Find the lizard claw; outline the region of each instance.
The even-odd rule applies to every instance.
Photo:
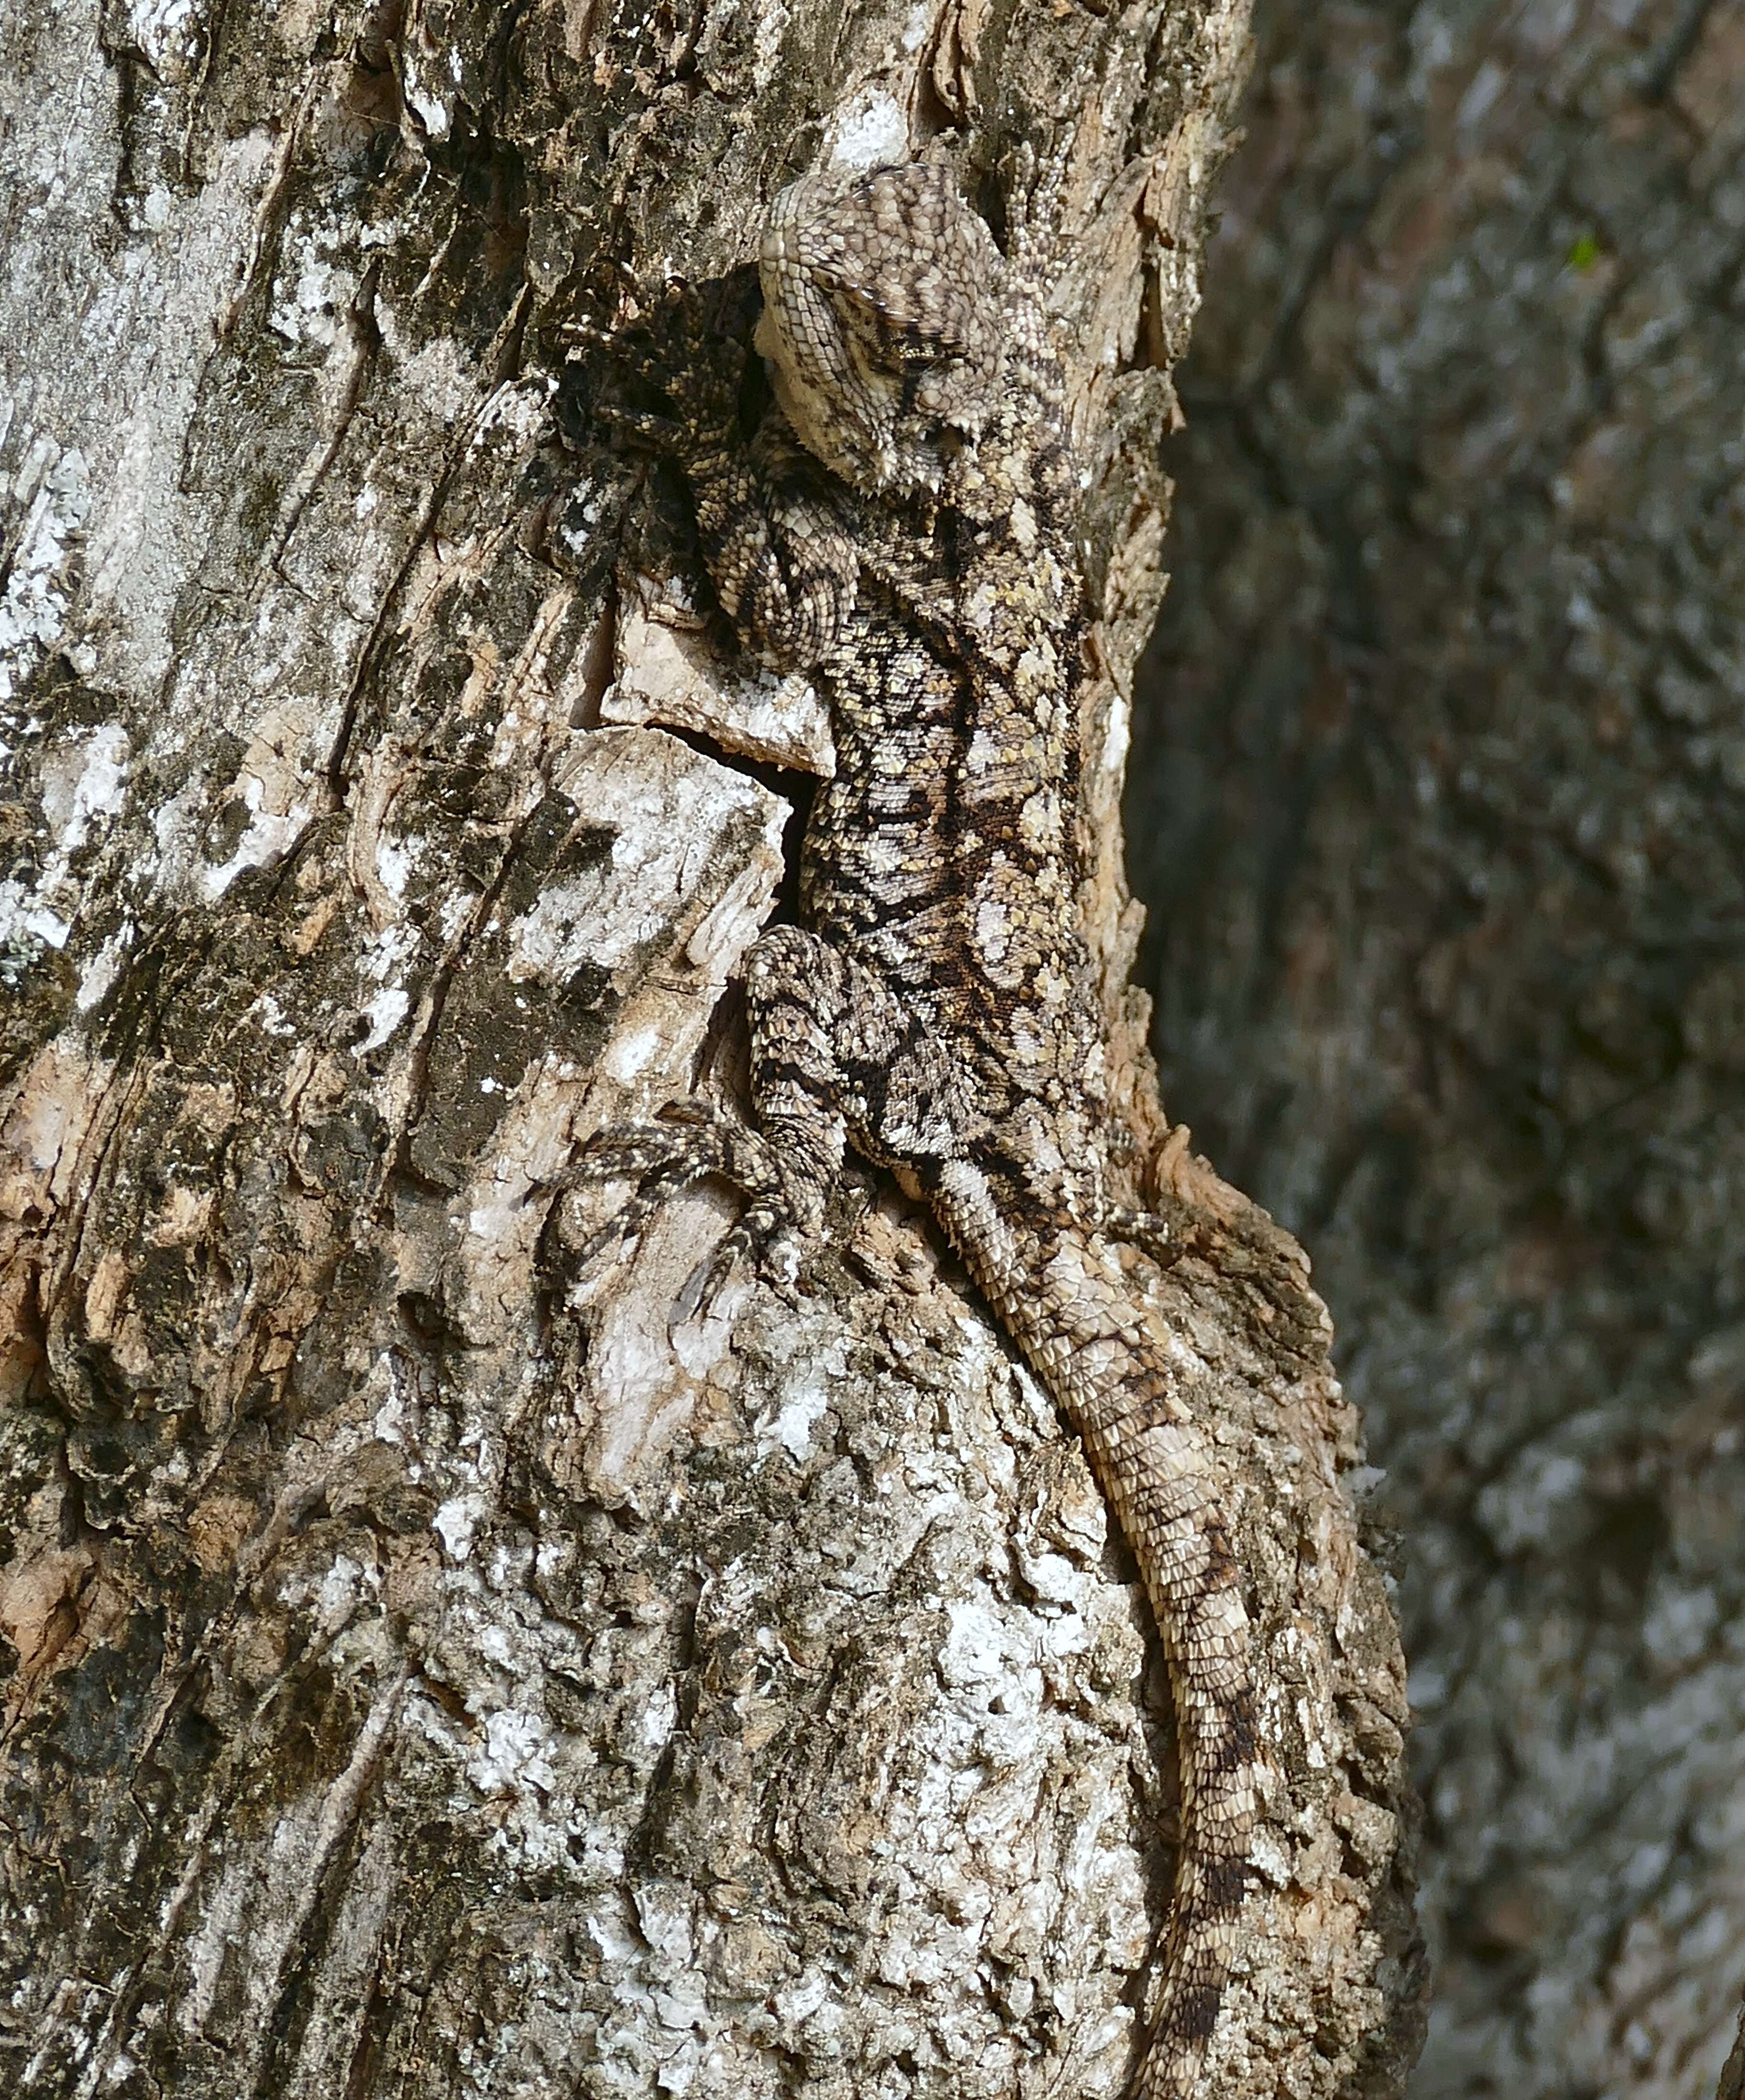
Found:
[[[680,1322],[714,1300],[743,1257],[774,1282],[791,1283],[799,1267],[791,1251],[786,1261],[771,1259],[772,1250],[800,1228],[766,1139],[703,1104],[686,1101],[666,1104],[654,1122],[610,1126],[594,1135],[579,1158],[544,1185],[559,1193],[595,1182],[634,1178],[637,1187],[619,1211],[575,1250],[571,1260],[584,1269],[610,1247],[640,1239],[654,1215],[667,1202],[699,1181],[712,1177],[727,1181],[747,1198],[741,1215],[687,1280],[674,1307],[674,1320]]]
[[[571,346],[566,349],[565,360],[566,363],[578,362],[590,353],[610,349],[615,341],[611,333],[578,318],[572,318],[557,324],[553,332],[558,341]]]
[[[680,1326],[699,1312],[709,1311],[743,1261],[791,1303],[800,1268],[789,1235],[791,1221],[770,1205],[754,1202],[692,1271],[673,1305],[671,1326]]]

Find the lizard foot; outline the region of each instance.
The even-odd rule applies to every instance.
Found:
[[[1111,1238],[1136,1247],[1162,1268],[1172,1266],[1184,1252],[1184,1237],[1179,1224],[1164,1215],[1125,1206],[1112,1207],[1102,1220],[1102,1229]]]
[[[659,1211],[672,1199],[705,1179],[725,1180],[747,1199],[739,1218],[687,1281],[673,1309],[680,1320],[711,1304],[742,1258],[778,1284],[791,1285],[799,1270],[792,1242],[804,1236],[808,1223],[791,1199],[774,1148],[756,1131],[711,1108],[685,1103],[671,1105],[659,1121],[611,1126],[595,1134],[579,1158],[544,1185],[557,1193],[604,1181],[633,1180],[633,1192],[620,1209],[572,1253],[576,1268],[585,1269],[610,1249],[640,1240]]]

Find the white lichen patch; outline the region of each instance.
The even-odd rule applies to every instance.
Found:
[[[58,950],[64,946],[71,931],[71,923],[43,899],[39,885],[28,885],[10,876],[0,883],[0,968],[8,968],[7,951],[26,960],[45,948]]]
[[[12,878],[0,883],[0,951],[29,955],[32,947],[64,947],[78,904],[78,888],[71,874],[73,860],[122,808],[129,772],[130,738],[120,724],[112,724],[73,735],[45,750],[40,765],[39,791],[42,815],[48,831],[47,848],[34,883]]]
[[[175,77],[187,62],[202,27],[201,11],[194,0],[129,0],[126,15],[129,36],[160,77]]]
[[[359,271],[348,256],[333,254],[342,237],[337,226],[310,227],[295,218],[286,230],[281,267],[275,279],[267,323],[289,343],[319,349],[328,349],[337,342],[359,289]]]
[[[82,970],[75,997],[75,1008],[82,1013],[90,1012],[101,1003],[121,973],[124,957],[138,930],[130,920],[126,922],[104,942]]]
[[[483,1500],[475,1490],[452,1498],[439,1506],[432,1519],[432,1527],[441,1538],[447,1554],[456,1562],[464,1562],[470,1555],[474,1530],[483,1511]]]
[[[76,735],[45,756],[41,774],[42,806],[57,849],[69,855],[86,844],[96,818],[116,815],[122,807],[129,772],[130,737],[126,728],[117,722]]]
[[[238,779],[237,791],[249,813],[247,823],[231,854],[222,863],[202,867],[198,879],[199,894],[205,903],[216,903],[245,870],[271,867],[293,846],[315,813],[318,797],[293,799],[283,810],[269,807],[270,786],[259,773],[247,770]]]
[[[506,1709],[491,1714],[485,1721],[483,1744],[467,1763],[467,1777],[481,1792],[487,1794],[531,1790],[549,1794],[557,1782],[551,1759],[549,1731],[540,1715]]]
[[[840,1348],[825,1344],[816,1355],[809,1354],[795,1364],[774,1404],[760,1415],[753,1429],[759,1458],[768,1458],[779,1448],[797,1463],[812,1456],[813,1433],[829,1406],[831,1383],[841,1376],[844,1367]]]
[[[0,494],[7,509],[23,518],[7,532],[11,545],[3,596],[0,596],[0,708],[13,698],[24,677],[62,638],[70,610],[64,569],[93,504],[90,477],[86,458],[77,447],[62,448],[41,431],[26,446],[20,464]],[[0,405],[0,424],[11,420],[15,406],[9,399]]]
[[[412,995],[401,978],[423,946],[418,929],[404,923],[384,929],[358,957],[359,974],[365,983],[376,985],[359,1002],[359,1014],[365,1030],[355,1046],[360,1056],[382,1046],[400,1029],[411,1008]]]
[[[415,50],[408,49],[403,60],[404,77],[403,92],[408,105],[416,114],[427,136],[434,143],[447,139],[452,122],[448,108],[434,82],[429,77]]]
[[[909,149],[909,123],[904,108],[888,90],[880,86],[866,89],[857,100],[849,104],[833,126],[829,140],[829,158],[845,170],[857,171],[906,159]]]

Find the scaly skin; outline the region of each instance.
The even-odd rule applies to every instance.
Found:
[[[737,375],[729,346],[687,371],[647,361],[679,416],[653,428],[686,470],[716,591],[748,646],[772,662],[808,666],[830,699],[838,770],[816,796],[800,865],[801,924],[766,932],[747,962],[755,1129],[717,1122],[615,1132],[595,1149],[594,1170],[637,1175],[642,1189],[619,1229],[685,1180],[725,1173],[748,1198],[726,1252],[817,1229],[848,1145],[930,1204],[1007,1331],[1077,1431],[1138,1560],[1171,1670],[1182,1781],[1182,1838],[1157,2026],[1135,2088],[1141,2100],[1188,2100],[1196,2087],[1234,1951],[1254,1809],[1253,1703],[1246,1616],[1208,1436],[1195,1422],[1169,1346],[1120,1266],[1118,1242],[1147,1238],[1145,1223],[1113,1207],[1104,1029],[1078,922],[1077,739],[1085,614],[1060,368],[1047,338],[1037,228],[1052,203],[1049,184],[1020,183],[1005,258],[941,166],[878,170],[844,191],[802,182],[776,201],[760,258],[766,312],[758,333],[779,403],[750,447],[733,428]]]

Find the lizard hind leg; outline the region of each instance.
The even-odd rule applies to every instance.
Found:
[[[687,1312],[717,1288],[738,1253],[747,1245],[759,1248],[787,1221],[781,1173],[760,1134],[714,1108],[690,1101],[669,1105],[657,1121],[610,1126],[597,1132],[588,1143],[580,1158],[548,1185],[560,1192],[593,1183],[627,1180],[635,1184],[628,1202],[570,1256],[575,1268],[585,1269],[609,1248],[639,1240],[663,1207],[702,1180],[722,1179],[746,1195],[748,1207],[701,1275],[692,1277],[681,1296],[681,1310]]]
[[[614,1244],[637,1238],[663,1204],[705,1178],[725,1180],[747,1199],[738,1219],[685,1286],[675,1310],[681,1318],[712,1299],[741,1259],[785,1282],[797,1273],[797,1246],[819,1236],[849,1140],[870,1159],[894,1166],[959,1148],[973,1123],[963,1110],[958,1078],[933,1037],[876,973],[818,936],[792,926],[769,931],[753,947],[745,970],[751,1039],[751,1122],[697,1103],[673,1104],[658,1121],[612,1127],[598,1133],[557,1186],[623,1178],[636,1184],[628,1202],[574,1257],[583,1266]]]

